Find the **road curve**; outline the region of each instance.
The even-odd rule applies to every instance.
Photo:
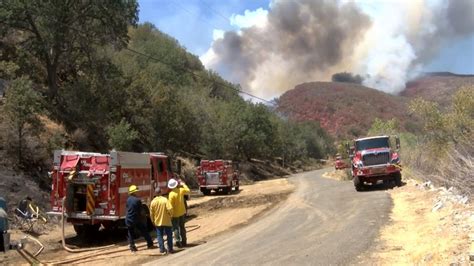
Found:
[[[224,265],[233,264],[238,265],[275,264],[282,265],[307,264],[336,265],[357,263],[359,255],[369,250],[378,233],[380,227],[387,222],[392,203],[389,194],[385,191],[356,192],[351,182],[342,182],[320,177],[327,169],[293,175],[289,180],[296,185],[296,189],[285,202],[275,208],[264,217],[244,228],[221,235],[204,244],[190,248],[178,253],[158,259],[150,264],[211,265]]]

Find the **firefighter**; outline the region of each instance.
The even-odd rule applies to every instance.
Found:
[[[156,229],[157,237],[157,241],[159,246],[160,252],[163,255],[174,252],[173,247],[172,225],[171,218],[173,210],[170,202],[167,198],[168,194],[163,193],[159,186],[155,190],[156,197],[152,201],[150,205],[150,216],[154,225]],[[168,250],[165,249],[164,244],[164,235],[166,233]]]
[[[134,240],[134,232],[136,228],[143,237],[144,237],[147,242],[147,248],[150,249],[154,248],[153,242],[147,230],[146,225],[142,223],[140,215],[142,206],[142,202],[137,196],[136,194],[139,190],[136,185],[131,185],[129,188],[129,196],[126,203],[126,208],[127,212],[125,222],[128,230],[128,234],[129,246],[132,253],[137,251]]]
[[[187,240],[185,226],[185,215],[186,211],[184,201],[184,196],[189,194],[190,190],[184,182],[179,182],[173,178],[168,181],[168,188],[172,190],[169,194],[169,200],[173,209],[172,220],[173,231],[176,242],[176,246],[183,247],[187,245]]]

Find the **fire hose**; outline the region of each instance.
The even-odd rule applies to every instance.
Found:
[[[61,224],[62,230],[61,237],[62,247],[67,251],[73,253],[77,253],[89,251],[103,250],[109,248],[116,246],[114,245],[110,245],[102,247],[90,248],[73,249],[68,247],[65,242],[65,208],[64,203],[66,198],[65,196],[62,200],[62,207]]]

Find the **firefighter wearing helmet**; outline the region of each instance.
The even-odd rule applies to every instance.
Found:
[[[135,185],[130,185],[128,192],[129,196],[126,202],[126,210],[127,210],[125,222],[128,230],[128,235],[129,245],[131,252],[136,252],[137,250],[134,239],[134,231],[138,231],[145,239],[147,241],[147,245],[148,249],[154,248],[153,242],[147,230],[146,224],[143,224],[140,218],[140,214],[142,206],[142,201],[138,198],[137,193],[139,192],[139,188]]]
[[[172,215],[172,223],[173,231],[176,242],[176,246],[183,247],[187,245],[187,239],[185,225],[185,216],[186,210],[184,196],[189,195],[190,191],[188,187],[183,181],[174,179],[170,179],[168,182],[168,188],[171,190],[168,197],[171,204],[173,210]]]

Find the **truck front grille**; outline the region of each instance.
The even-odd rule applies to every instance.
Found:
[[[206,173],[206,184],[209,185],[219,185],[220,183],[220,181],[219,176],[220,176],[219,172],[210,172]]]
[[[366,166],[376,165],[385,164],[389,162],[390,160],[390,154],[387,152],[383,152],[379,153],[373,153],[365,154],[363,157],[363,164]]]

